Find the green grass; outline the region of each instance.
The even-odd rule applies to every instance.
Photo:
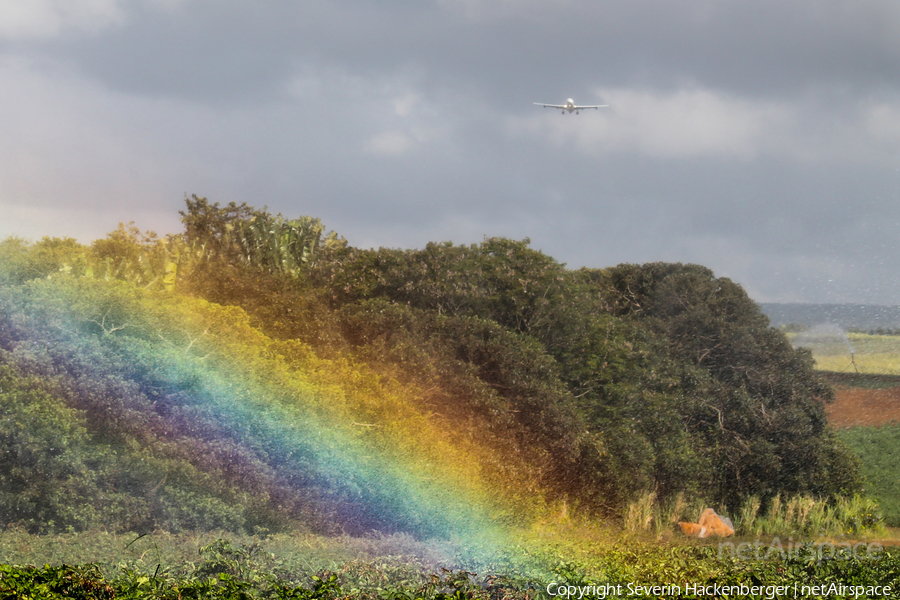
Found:
[[[208,540],[207,534],[174,536],[158,532],[141,538],[96,533],[34,537],[17,531],[6,531],[0,542],[0,598],[119,600],[192,598],[226,600],[301,599],[335,600],[350,598],[390,600],[499,600],[548,598],[547,585],[606,585],[622,586],[621,596],[630,596],[627,585],[683,586],[688,585],[816,585],[829,581],[858,585],[900,585],[900,554],[868,544],[855,555],[836,552],[842,545],[770,541],[764,544],[735,540],[687,540],[677,543],[646,542],[618,530],[570,525],[519,534],[500,554],[482,555],[461,541],[453,543],[422,542],[402,535],[370,538],[319,538],[301,534],[266,537],[234,537]],[[110,562],[66,564],[75,551]],[[26,557],[25,566],[10,566],[8,556]]]
[[[756,496],[749,497],[732,517],[736,534],[743,537],[776,536],[790,536],[814,539],[839,536],[851,536],[870,539],[884,537],[887,533],[878,503],[870,497],[835,498],[827,500],[804,495],[785,497],[778,495],[764,503]],[[662,507],[657,501],[655,494],[651,493],[642,496],[628,507],[623,516],[623,531],[629,534],[655,535],[657,540],[671,540],[674,527],[679,521],[696,522],[700,513],[708,506],[701,501],[686,502],[682,496]]]
[[[744,536],[799,536],[817,538],[843,536],[883,538],[886,532],[878,504],[873,499],[856,496],[852,498],[836,498],[830,501],[824,501],[808,496],[798,495],[788,498],[776,497],[770,500],[765,511],[761,511],[761,501],[755,497],[748,498],[741,507],[736,525],[737,534]]]
[[[867,493],[878,501],[886,522],[889,526],[900,527],[900,470],[897,465],[900,458],[900,425],[887,425],[880,427],[857,427],[839,431],[838,436],[861,458],[861,470],[868,483]]]
[[[818,334],[803,333],[799,334],[791,333],[787,334],[792,343],[811,349],[818,370],[839,373],[850,373],[900,375],[900,336],[875,335],[856,333],[847,333],[845,338],[838,330],[828,331]]]
[[[21,529],[9,529],[0,533],[0,564],[76,564],[91,563],[99,565],[107,576],[114,575],[123,564],[139,569],[153,569],[157,564],[190,568],[201,560],[199,549],[210,546],[218,540],[226,539],[235,546],[253,548],[262,554],[278,555],[279,561],[290,565],[291,569],[313,574],[323,569],[334,570],[348,563],[373,560],[380,557],[393,557],[405,562],[416,562],[428,567],[451,562],[460,549],[452,544],[421,541],[405,534],[377,535],[368,538],[330,537],[303,533],[278,534],[261,537],[220,532],[189,532],[176,534],[160,531],[145,535],[129,534],[114,534],[103,531],[48,535],[31,535]]]

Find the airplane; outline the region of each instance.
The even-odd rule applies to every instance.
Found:
[[[548,108],[546,107],[560,109],[563,115],[567,112],[575,112],[576,116],[580,112],[578,111],[585,109],[597,109],[610,106],[608,105],[587,105],[583,106],[575,105],[573,99],[569,98],[564,105],[558,105],[535,103],[533,104]]]

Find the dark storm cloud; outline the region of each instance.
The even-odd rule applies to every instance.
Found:
[[[213,202],[245,201],[288,214],[316,215],[356,245],[420,246],[430,240],[477,242],[486,234],[524,238],[572,267],[663,260],[703,263],[743,284],[758,300],[863,301],[900,304],[900,286],[890,274],[900,268],[898,173],[900,150],[900,7],[894,2],[847,3],[830,0],[712,2],[491,0],[258,2],[210,0],[43,0],[0,12],[0,204],[8,218],[0,234],[101,236],[123,219],[163,231],[178,230],[177,213],[185,193],[208,195]],[[570,96],[584,103],[609,102],[611,108],[576,117],[534,107],[531,102],[559,102]]]
[[[276,89],[299,63],[330,64],[365,72],[387,72],[409,66],[418,67],[436,78],[478,82],[493,97],[536,88],[535,79],[551,90],[561,85],[603,81],[606,85],[680,86],[686,83],[736,90],[750,94],[790,93],[825,86],[839,95],[849,86],[879,88],[893,70],[896,75],[900,10],[892,2],[867,2],[864,8],[838,1],[670,2],[635,0],[612,2],[436,2],[348,0],[336,2],[229,2],[200,0],[181,3],[177,11],[135,10],[123,25],[94,36],[70,36],[51,42],[48,50],[61,52],[107,84],[139,93],[167,93],[215,100],[262,97]]]
[[[82,36],[53,40],[45,45],[48,52],[64,54],[74,64],[106,85],[128,92],[170,95],[213,103],[236,101],[260,102],[280,92],[285,82],[295,70],[309,64],[329,66],[347,65],[351,71],[392,70],[403,64],[402,58],[416,42],[416,34],[420,29],[415,15],[422,12],[417,1],[380,4],[365,2],[316,2],[312,3],[258,2],[199,2],[184,2],[175,13],[163,13],[148,9],[101,36]]]

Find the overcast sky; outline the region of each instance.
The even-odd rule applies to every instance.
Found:
[[[657,261],[700,263],[743,285],[754,299],[764,302],[856,302],[900,305],[900,3],[895,0],[670,0],[0,0],[0,237],[72,236],[86,243],[129,221],[162,234],[178,232],[186,193],[221,202],[244,202],[292,217],[314,215],[357,247],[421,247],[429,241],[480,242],[485,236],[530,237],[533,246],[574,268]],[[610,108],[570,115],[532,105],[563,102],[570,97],[582,104],[610,104]]]

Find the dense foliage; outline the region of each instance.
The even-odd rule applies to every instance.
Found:
[[[628,502],[651,490],[661,502],[684,493],[734,511],[745,498],[803,494],[826,498],[858,491],[858,464],[825,423],[823,404],[832,394],[813,372],[810,354],[794,350],[738,285],[695,265],[657,264],[571,270],[521,241],[491,238],[475,245],[430,244],[421,250],[356,249],[309,217],[291,220],[244,205],[220,206],[194,196],[182,214],[186,232],[161,239],[124,226],[88,247],[51,237],[32,244],[11,237],[0,246],[0,522],[39,532],[105,526],[114,530],[217,528],[243,532],[301,526],[322,532],[409,531],[433,534],[481,530],[492,524],[523,523],[559,509],[590,515],[618,515]]]
[[[870,544],[796,544],[775,539],[770,544],[746,545],[740,553],[730,545],[722,549],[712,545],[671,546],[633,541],[627,544],[575,539],[562,543],[534,543],[510,548],[503,556],[470,559],[446,558],[451,567],[442,567],[423,556],[417,556],[402,538],[377,540],[378,557],[351,548],[329,558],[305,548],[304,539],[287,539],[275,543],[261,539],[243,543],[220,539],[205,544],[188,559],[172,563],[155,551],[135,559],[71,566],[51,555],[44,567],[0,565],[0,598],[19,598],[103,600],[120,599],[164,599],[255,600],[272,599],[485,600],[548,599],[554,597],[719,597],[764,598],[893,597],[900,582],[900,558],[895,551]]]

